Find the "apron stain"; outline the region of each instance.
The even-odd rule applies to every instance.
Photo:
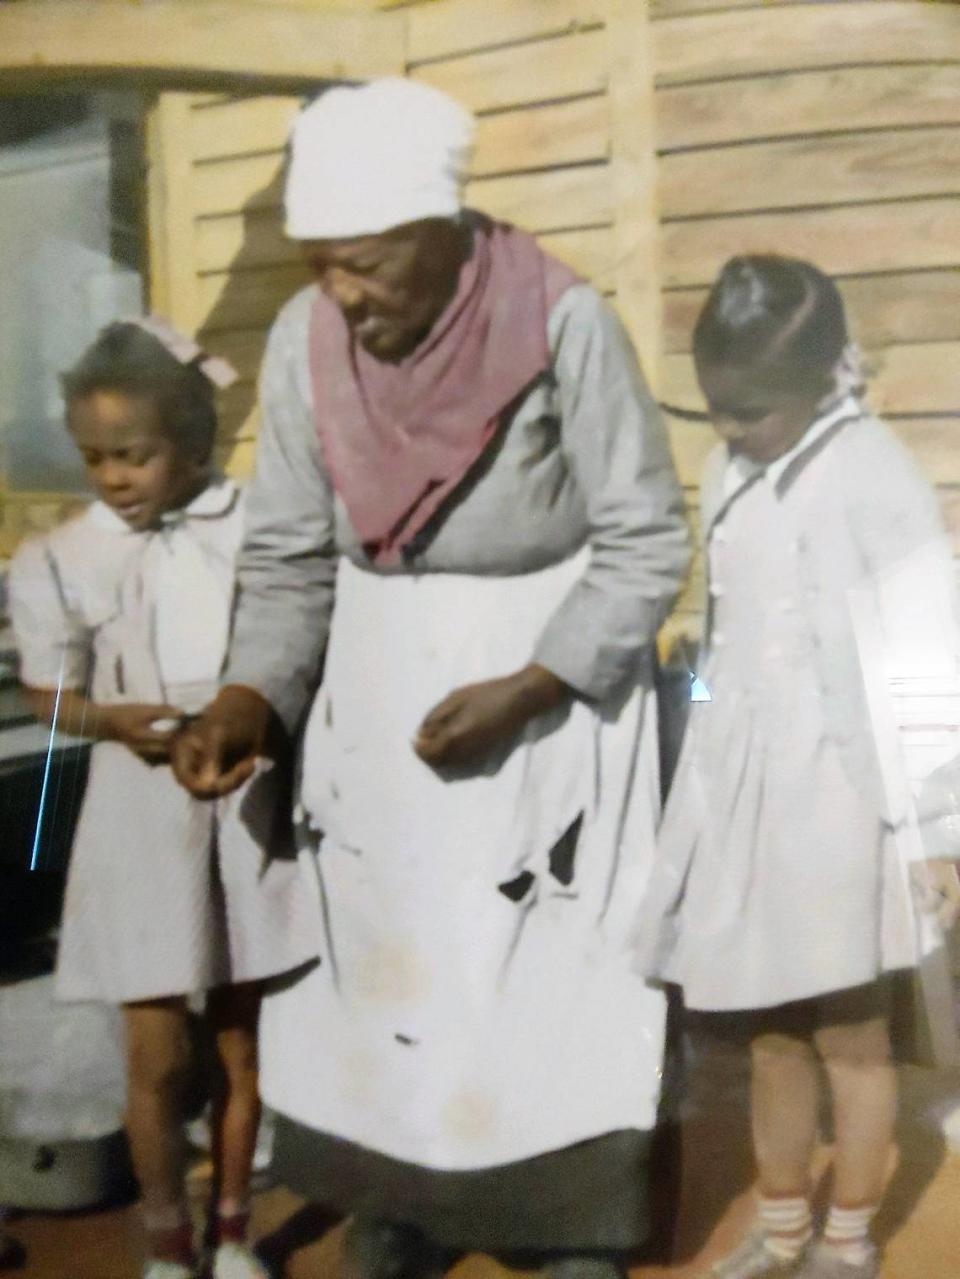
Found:
[[[466,1089],[453,1096],[445,1107],[443,1114],[444,1127],[459,1140],[468,1141],[479,1141],[488,1140],[496,1128],[496,1107],[494,1101],[488,1094],[478,1091]]]
[[[369,1053],[361,1051],[353,1051],[344,1056],[341,1084],[344,1098],[356,1105],[363,1106],[375,1105],[378,1095],[378,1074],[374,1060]]]
[[[423,998],[431,987],[431,976],[413,948],[399,944],[383,944],[372,948],[360,959],[357,974],[357,989],[364,997],[380,1002],[407,1002]]]

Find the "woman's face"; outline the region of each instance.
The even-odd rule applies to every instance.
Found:
[[[431,219],[405,225],[384,233],[347,239],[304,241],[302,250],[324,293],[338,306],[356,340],[373,356],[385,362],[397,361],[411,353],[428,332],[454,294],[461,266],[469,250],[469,235],[463,226],[446,219]]]
[[[715,430],[729,446],[731,453],[743,455],[758,463],[768,464],[789,451],[802,437],[817,415],[818,406],[829,390],[826,379],[801,390],[778,385],[774,376],[768,372],[697,362],[697,374]]]
[[[150,396],[129,395],[119,391],[97,390],[69,404],[68,427],[83,459],[88,478],[101,500],[119,515],[132,530],[139,531],[155,526],[163,513],[184,506],[205,485],[209,475],[209,466],[179,449],[163,429],[156,404]]]

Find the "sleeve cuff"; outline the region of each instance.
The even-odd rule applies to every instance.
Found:
[[[629,680],[635,679],[644,668],[659,626],[662,609],[655,603],[634,600],[630,625],[614,640],[600,638],[610,634],[601,617],[577,619],[560,614],[550,622],[535,650],[533,661],[549,670],[582,697],[594,701],[603,701],[617,693]]]

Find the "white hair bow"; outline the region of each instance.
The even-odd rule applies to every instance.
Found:
[[[135,317],[125,322],[134,324],[155,338],[176,359],[184,365],[195,364],[208,380],[221,390],[227,389],[238,380],[238,373],[228,361],[220,357],[210,355],[193,339],[181,333],[163,318],[152,315],[145,317]]]

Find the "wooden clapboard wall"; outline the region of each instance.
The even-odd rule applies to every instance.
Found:
[[[871,375],[871,401],[892,423],[940,490],[951,525],[960,530],[960,6],[919,0],[764,0],[653,0],[655,89],[664,328],[663,397],[682,406],[701,407],[690,358],[691,327],[709,282],[730,254],[770,250],[809,258],[838,279]],[[697,477],[710,441],[709,429],[675,422],[671,426],[676,458],[695,513]],[[699,564],[673,625],[695,631],[702,593]]]
[[[396,71],[448,90],[478,114],[478,142],[468,199],[478,207],[533,229],[551,250],[572,263],[617,302],[651,370],[659,362],[659,292],[652,257],[655,251],[652,95],[646,0],[438,0],[406,7],[406,49],[399,45]],[[242,381],[223,397],[221,456],[232,473],[249,471],[257,428],[255,380],[267,329],[283,301],[307,280],[296,246],[284,240],[280,214],[284,141],[299,98],[165,93],[154,113],[150,129],[153,305],[237,365]]]
[[[205,347],[232,360],[240,375],[239,383],[221,395],[219,459],[232,474],[247,475],[251,467],[256,428],[256,378],[267,328],[283,302],[309,279],[292,244],[283,237],[281,213],[283,147],[289,123],[302,101],[297,97],[230,97],[222,94],[162,94],[149,122],[150,174],[151,306],[187,332],[197,333]]]
[[[615,301],[652,377],[660,359],[659,292],[656,267],[656,212],[649,5],[643,0],[439,0],[409,10],[408,55],[410,76],[451,93],[478,115],[477,147],[466,198],[472,206],[536,232],[543,246],[568,262]]]
[[[290,253],[277,233],[278,184],[269,190],[293,99],[246,100],[213,95],[164,93],[149,122],[148,214],[152,303],[190,331],[210,325],[212,343],[236,350],[246,377],[224,400],[224,435],[219,450],[221,460],[241,471],[249,467],[250,432],[239,428],[255,398],[252,376],[260,329],[294,284]],[[26,0],[14,7],[0,5],[0,75],[6,91],[62,87],[65,70],[78,85],[85,75],[130,73],[131,85],[197,83],[231,88],[234,78],[287,85],[323,75],[360,77],[404,71],[405,18],[373,10],[393,8],[393,0],[208,0],[115,0],[111,14],[99,11],[108,0],[61,7],[42,0]],[[0,561],[10,555],[23,536],[52,527],[85,503],[59,492],[10,491],[0,468]],[[249,203],[248,233],[237,239],[237,226]],[[104,29],[118,38],[104,41]]]

